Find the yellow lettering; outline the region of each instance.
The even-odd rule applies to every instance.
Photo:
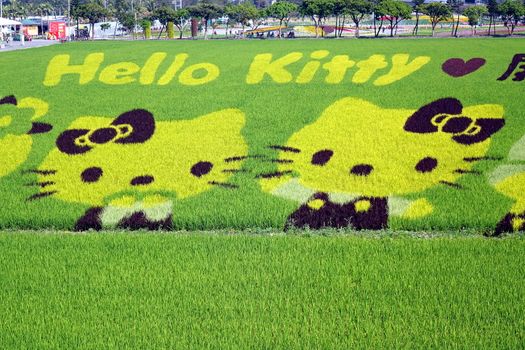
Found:
[[[309,61],[305,66],[300,73],[295,82],[302,84],[310,82],[313,78],[320,66],[320,61]],[[324,58],[329,55],[329,51],[325,50],[319,50],[313,52],[310,57],[313,59],[319,60]]]
[[[418,56],[408,64],[409,54],[397,54],[392,57],[392,68],[387,74],[382,76],[375,80],[373,84],[377,86],[382,86],[387,85],[404,78],[409,75],[418,70],[430,61],[430,57],[426,56]]]
[[[179,76],[179,82],[184,85],[191,85],[191,86],[204,84],[210,82],[214,80],[218,77],[220,73],[219,69],[216,65],[209,63],[199,63],[191,66],[185,69]],[[199,70],[207,71],[205,75],[199,78],[194,78],[194,73]]]
[[[292,74],[285,69],[286,66],[296,62],[302,58],[304,54],[297,52],[293,52],[272,62],[273,54],[260,54],[255,57],[250,67],[246,80],[247,84],[256,84],[261,82],[267,73],[276,83],[288,83],[293,79]]]
[[[361,84],[367,82],[373,75],[377,70],[384,68],[388,66],[388,64],[385,59],[385,55],[372,55],[366,60],[358,62],[356,65],[359,69],[352,78],[352,82],[357,84]]]
[[[131,76],[140,71],[140,67],[136,64],[131,62],[122,62],[120,63],[112,64],[103,69],[100,74],[99,79],[101,82],[110,85],[119,85],[131,83],[137,80]]]
[[[145,85],[149,85],[154,82],[156,73],[160,65],[164,60],[166,58],[167,54],[163,52],[158,52],[150,56],[143,67],[140,72],[140,76],[139,80],[140,84]]]
[[[104,59],[104,53],[94,53],[87,55],[82,65],[70,65],[70,55],[58,55],[52,58],[48,65],[45,77],[43,84],[46,86],[55,86],[59,84],[63,75],[70,74],[79,74],[79,84],[82,85],[89,83],[94,78],[96,73]]]
[[[181,69],[188,57],[188,54],[182,53],[184,54],[180,54],[176,55],[173,62],[165,73],[161,77],[156,84],[161,85],[166,85],[170,83],[173,79],[179,70]]]
[[[355,62],[349,59],[348,55],[335,55],[331,61],[323,65],[323,69],[327,70],[328,74],[325,79],[325,83],[337,84],[342,82],[346,74],[347,70],[355,65]]]

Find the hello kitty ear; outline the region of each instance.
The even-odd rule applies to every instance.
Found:
[[[420,108],[410,117],[409,117],[404,126],[405,131],[416,133],[431,133],[439,131],[437,125],[432,123],[432,119],[436,116],[440,114],[457,115],[461,114],[463,107],[460,101],[454,98],[443,98],[432,102]]]
[[[155,121],[152,113],[141,109],[137,109],[122,114],[110,124],[115,126],[124,125],[129,125],[132,129],[128,135],[115,141],[117,143],[125,144],[128,143],[142,143],[151,138],[155,130]]]
[[[0,105],[7,104],[11,104],[16,106],[19,103],[14,95],[9,95],[11,96],[6,96],[0,99]]]

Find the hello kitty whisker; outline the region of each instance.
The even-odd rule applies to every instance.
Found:
[[[454,183],[446,181],[439,181],[439,183],[450,187],[456,189],[463,189],[463,187],[461,185]]]
[[[267,148],[278,150],[285,152],[300,153],[301,151],[302,150],[293,147],[278,145],[271,145]]]
[[[221,171],[224,173],[245,173],[249,172],[248,170],[244,169],[225,169]]]
[[[464,161],[469,162],[473,162],[486,160],[493,161],[498,161],[503,159],[503,157],[491,156],[483,156],[479,157],[468,157],[463,159]]]
[[[53,195],[57,193],[59,191],[47,191],[49,192],[44,192],[38,193],[27,198],[26,201],[30,201],[39,200]]]
[[[284,164],[292,163],[295,161],[288,159],[267,159],[268,162]]]
[[[41,175],[53,175],[57,173],[57,170],[50,170],[32,169],[27,169],[22,171],[22,173],[26,174],[29,173]]]
[[[24,186],[30,187],[33,186],[44,188],[48,186],[53,185],[56,183],[52,181],[46,181],[44,182],[34,182],[25,184]]]
[[[482,173],[481,172],[476,170],[471,170],[457,169],[453,171],[455,172],[453,173],[462,174],[467,174],[478,175],[482,175]]]
[[[263,178],[265,179],[277,177],[288,176],[292,174],[294,172],[290,170],[286,170],[288,171],[280,171],[269,173],[265,173],[257,175],[256,178]]]
[[[226,183],[219,182],[215,181],[211,181],[207,183],[214,186],[217,186],[230,189],[236,189],[240,187],[237,185]]]
[[[240,161],[248,159],[263,159],[267,157],[263,155],[246,155],[244,156],[235,156],[227,158],[224,159],[225,162],[231,162]]]

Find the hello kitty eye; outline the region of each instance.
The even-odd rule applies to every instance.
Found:
[[[92,167],[85,169],[81,174],[81,178],[83,182],[87,183],[91,183],[99,181],[100,177],[103,175],[103,171],[101,168],[97,167]]]
[[[201,161],[193,165],[190,171],[193,176],[199,177],[203,176],[207,174],[212,170],[213,166],[214,165],[210,162],[205,161]]]
[[[424,173],[430,172],[434,170],[437,167],[438,163],[437,159],[436,159],[432,157],[425,157],[418,162],[415,167],[415,170],[419,172]]]
[[[332,157],[334,152],[331,150],[322,150],[313,154],[311,162],[311,164],[316,165],[322,166],[326,164],[331,158]]]

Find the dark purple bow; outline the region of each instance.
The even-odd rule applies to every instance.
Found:
[[[454,98],[444,98],[435,101],[422,107],[411,116],[405,123],[404,130],[415,133],[427,133],[442,132],[451,134],[453,140],[461,144],[469,145],[484,141],[503,127],[505,123],[504,119],[488,118],[472,118],[469,116],[462,115],[463,107],[460,101]]]
[[[72,129],[64,131],[56,140],[56,145],[61,152],[72,155],[81,154],[90,151],[94,146],[109,143],[127,144],[132,143],[142,143],[148,140],[154,134],[155,126],[155,121],[153,116],[150,112],[140,109],[136,109],[122,114],[106,127],[91,130],[87,129]]]

